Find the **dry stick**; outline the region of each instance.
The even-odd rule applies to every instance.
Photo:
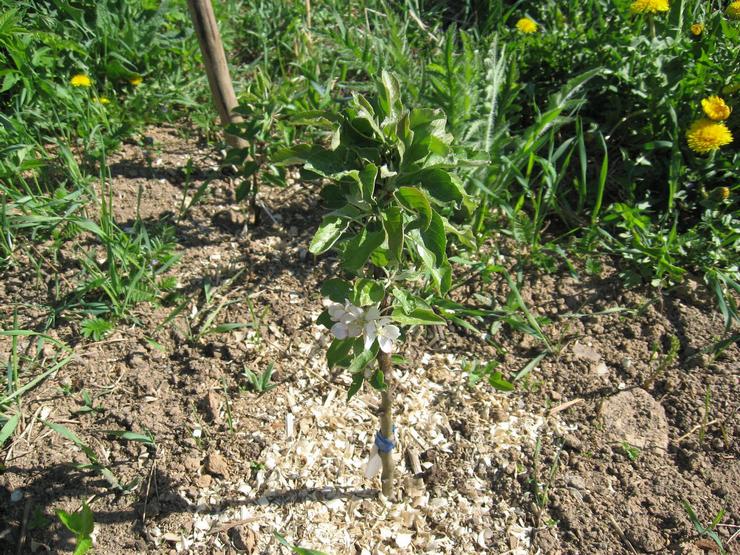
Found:
[[[31,500],[30,498],[26,500],[23,515],[19,541],[17,548],[17,555],[21,555],[24,551],[26,540],[27,529],[30,515],[31,505]]]
[[[706,428],[720,422],[720,419],[716,419],[709,422],[699,424],[691,428],[688,432],[677,438],[671,440],[674,444],[678,444],[698,430],[703,427]]]
[[[243,121],[241,117],[232,112],[238,105],[229,73],[224,50],[220,35],[210,0],[188,0],[187,4],[200,46],[214,103],[224,127],[232,123],[237,123]],[[225,140],[231,146],[237,148],[245,148],[249,145],[244,139],[225,133]]]
[[[394,435],[392,407],[393,403],[392,370],[392,364],[391,355],[379,350],[377,357],[378,362],[384,378],[385,388],[381,393],[381,404],[379,417],[380,421],[380,432],[386,439],[393,440]],[[387,452],[379,452],[382,464],[381,482],[382,492],[384,496],[390,500],[393,498],[394,464],[392,451]]]

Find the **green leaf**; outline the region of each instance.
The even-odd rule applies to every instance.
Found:
[[[91,535],[94,529],[94,517],[92,511],[88,505],[83,502],[82,508],[76,512],[71,514],[61,510],[57,510],[56,513],[59,519],[65,527],[75,534],[77,540],[74,555],[84,555],[92,546],[92,542]]]
[[[0,431],[0,449],[7,440],[13,433],[19,422],[20,415],[21,414],[17,413],[9,418],[5,423]]]
[[[425,229],[429,226],[432,216],[432,209],[426,194],[418,188],[405,186],[399,188],[395,193],[396,198],[404,207],[418,215],[419,219],[419,228]]]
[[[275,531],[274,534],[280,543],[298,555],[327,555],[323,552],[319,551],[295,546],[289,543],[282,535]]]
[[[133,441],[143,443],[149,445],[156,445],[153,437],[149,435],[128,431],[122,430],[106,430],[104,433],[115,437],[121,439],[129,441]]]
[[[416,249],[424,266],[431,276],[434,286],[438,293],[442,294],[447,292],[451,286],[451,266],[446,262],[440,265],[433,253],[422,244],[416,243]]]
[[[348,368],[348,371],[353,374],[361,372],[370,362],[374,360],[378,349],[376,342],[369,350],[364,350],[355,356]]]
[[[346,203],[346,199],[341,187],[338,185],[332,183],[327,185],[321,190],[320,195],[330,209],[337,209],[343,207]]]
[[[78,540],[75,551],[74,550],[73,555],[84,555],[93,547],[93,542],[91,538],[87,537],[86,538],[82,538]]]
[[[435,313],[430,309],[420,308],[416,308],[409,312],[405,312],[400,308],[395,308],[392,313],[392,319],[396,322],[403,325],[441,325],[446,323],[445,319]]]
[[[223,323],[209,328],[200,334],[204,336],[207,335],[227,333],[234,330],[246,328],[254,326],[250,323],[244,323],[234,322],[232,323]]]
[[[339,303],[343,303],[352,297],[352,285],[347,281],[337,278],[331,278],[324,282],[321,287],[321,294],[323,297],[327,297],[334,302]]]
[[[91,338],[95,341],[99,341],[105,337],[109,331],[111,331],[114,327],[112,323],[101,318],[88,318],[81,322],[80,327],[82,335],[86,338]]]
[[[441,216],[433,210],[430,224],[426,230],[421,230],[420,234],[425,247],[434,254],[437,266],[442,266],[447,263],[446,245],[447,241],[445,230],[444,222]]]
[[[384,381],[384,374],[381,369],[377,369],[373,374],[370,381],[371,386],[377,390],[382,391],[387,387]]]
[[[76,513],[68,513],[63,510],[59,509],[55,512],[62,523],[67,529],[76,534],[78,533],[77,519],[75,516]]]
[[[284,149],[277,152],[271,157],[271,162],[281,165],[299,164],[303,163],[305,168],[321,176],[330,177],[348,170],[348,162],[345,158],[346,151],[342,150],[332,151],[316,145],[312,145],[302,144],[288,149]]]
[[[327,328],[331,328],[334,323],[329,314],[328,310],[324,310],[319,316],[316,321],[317,324],[323,326]]]
[[[93,513],[87,503],[83,502],[83,506],[79,512],[80,516],[79,524],[80,523],[79,533],[84,537],[89,537],[92,533],[94,529],[94,520]]]
[[[340,218],[335,216],[325,217],[310,244],[309,251],[313,254],[320,254],[330,249],[341,236],[348,226],[347,222]]]
[[[514,390],[514,385],[510,382],[505,379],[500,371],[494,371],[489,377],[489,383],[496,389],[502,391],[510,391]]]
[[[365,227],[361,232],[347,243],[343,255],[343,267],[350,271],[356,271],[363,267],[374,250],[382,245],[385,239],[385,231],[369,231]]]
[[[433,168],[424,170],[420,172],[419,179],[423,188],[433,197],[442,202],[460,202],[466,195],[463,186],[455,176],[444,170],[439,168]]]
[[[373,251],[369,261],[375,266],[381,268],[387,267],[390,261],[389,257],[387,256],[388,250],[380,248]]]
[[[238,166],[244,163],[242,171],[246,173],[240,174],[244,177],[249,177],[259,166],[255,161],[245,161],[249,155],[249,148],[230,148],[221,162],[222,166]]]
[[[544,351],[536,356],[526,364],[524,368],[517,373],[514,377],[514,382],[518,381],[528,375],[539,363],[548,353],[548,351]]]
[[[359,372],[354,374],[353,373],[352,382],[348,390],[347,398],[348,402],[361,388],[364,381],[364,372]]]
[[[242,179],[236,190],[236,201],[240,202],[246,198],[252,191],[252,186],[253,182],[250,178],[259,168],[259,164],[253,161],[247,161],[244,165],[240,173]]]
[[[61,436],[71,441],[82,450],[90,461],[97,464],[98,458],[94,451],[80,440],[74,433],[63,425],[51,422],[46,420],[42,420],[42,423],[54,431]]]
[[[76,225],[84,230],[94,234],[102,239],[103,239],[107,236],[100,227],[96,223],[91,220],[87,219],[74,220]]]
[[[389,251],[394,261],[400,264],[401,260],[404,240],[404,233],[402,213],[400,208],[396,206],[390,206],[381,213],[384,230],[385,228],[388,243]]]
[[[380,105],[386,115],[387,119],[395,121],[403,109],[400,96],[400,88],[398,80],[395,76],[383,69],[381,75],[381,79],[382,87],[380,91],[379,100]]]
[[[378,172],[378,168],[374,163],[370,163],[360,171],[358,175],[361,186],[362,198],[368,201],[372,200],[375,188],[375,184]]]
[[[363,278],[356,281],[354,287],[354,291],[353,304],[360,306],[367,306],[379,303],[383,298],[385,294],[385,290],[380,282],[366,278]]]
[[[412,295],[408,292],[400,288],[394,287],[392,293],[395,299],[399,301],[404,312],[408,314],[412,312],[416,308],[416,304]]]
[[[354,340],[353,338],[348,338],[343,340],[337,339],[333,340],[326,354],[328,367],[331,368],[339,364],[347,358],[351,352]]]

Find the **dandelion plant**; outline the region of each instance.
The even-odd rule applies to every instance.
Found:
[[[380,424],[366,472],[369,478],[382,467],[381,482],[383,495],[393,499],[393,449],[396,441],[393,420],[393,353],[399,351],[410,326],[443,324],[446,319],[429,304],[432,297],[446,294],[451,285],[451,269],[447,256],[448,240],[474,245],[471,230],[452,223],[457,215],[469,216],[475,207],[452,170],[456,168],[451,149],[452,136],[446,131],[446,118],[441,110],[403,108],[397,78],[383,71],[375,100],[356,94],[341,115],[325,115],[335,124],[330,146],[299,145],[277,155],[277,162],[303,164],[303,177],[325,183],[320,195],[329,210],[312,240],[309,250],[316,255],[332,250],[339,254],[341,274],[326,281],[321,288],[325,308],[318,320],[334,337],[327,352],[328,366],[346,367],[352,377],[348,399],[358,392],[365,382],[381,393]]]

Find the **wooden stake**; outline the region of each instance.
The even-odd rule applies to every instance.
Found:
[[[238,105],[229,73],[224,50],[220,35],[210,0],[187,0],[188,7],[203,57],[213,101],[220,117],[221,122],[224,127],[231,123],[241,122],[242,118],[233,112]],[[236,148],[245,148],[249,145],[244,139],[225,133],[225,139],[228,144]]]

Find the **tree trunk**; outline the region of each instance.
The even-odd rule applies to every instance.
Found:
[[[383,373],[386,389],[381,392],[381,411],[379,415],[380,423],[380,431],[383,436],[390,440],[394,440],[393,415],[392,411],[393,405],[393,389],[392,366],[391,355],[380,350],[377,357],[380,369]],[[390,500],[393,500],[394,488],[394,463],[392,451],[386,453],[380,452],[381,462],[382,462],[381,485],[383,495]]]

